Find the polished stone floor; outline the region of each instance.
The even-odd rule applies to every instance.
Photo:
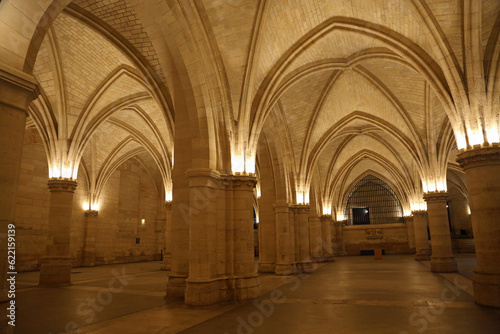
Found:
[[[227,303],[210,307],[192,308],[184,306],[180,301],[164,301],[166,272],[159,271],[159,262],[138,263],[87,268],[73,268],[72,287],[45,289],[36,287],[38,272],[19,274],[17,278],[17,324],[15,333],[35,333],[50,334],[69,333],[77,327],[76,333],[108,334],[157,333],[238,333],[389,333],[400,334],[423,333],[500,333],[500,310],[481,308],[473,303],[471,278],[475,262],[473,254],[458,254],[459,274],[434,274],[429,271],[428,262],[416,262],[411,255],[384,256],[383,260],[375,261],[372,256],[336,258],[336,262],[320,265],[313,274],[286,278],[263,274],[260,278],[264,296],[256,300],[243,303]]]

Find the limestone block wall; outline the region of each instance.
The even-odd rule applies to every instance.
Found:
[[[96,238],[96,264],[101,264],[144,261],[158,259],[158,242],[164,243],[164,238],[158,238],[154,233],[162,233],[155,228],[155,221],[158,215],[158,195],[146,171],[135,159],[126,162],[115,171],[106,185],[100,198],[100,204]]]
[[[381,249],[385,250],[385,254],[406,254],[411,252],[409,248],[407,229],[405,224],[396,223],[394,224],[372,225],[356,226],[344,226],[344,238],[345,248],[347,255],[360,255],[361,250],[366,250]],[[380,231],[375,232],[369,231],[367,235],[366,230],[372,230],[374,229],[383,231],[380,236]],[[379,239],[371,239],[375,234],[382,237]]]
[[[165,221],[163,203],[149,175],[142,164],[133,157],[120,166],[113,174],[104,188],[99,202],[100,207],[97,225],[96,250],[96,264],[131,262],[159,259],[161,249],[165,247],[164,229],[158,228],[158,219]],[[46,244],[50,193],[47,186],[48,176],[48,168],[45,150],[36,129],[28,129],[24,138],[23,155],[17,198],[15,223],[17,235],[16,263],[18,272],[36,270],[40,269],[40,261],[44,254]],[[85,173],[80,169],[77,188],[74,195],[72,224],[71,225],[71,250],[73,267],[81,265],[86,222],[83,205],[87,198],[88,188]],[[140,243],[136,245],[136,238],[140,238]],[[141,224],[143,218],[146,224]]]
[[[15,218],[16,228],[16,270],[21,271],[34,270],[38,269],[39,261],[43,255],[45,248],[47,232],[49,199],[50,194],[47,185],[48,177],[48,168],[45,150],[40,138],[34,129],[28,129],[25,135],[21,168],[17,197]]]

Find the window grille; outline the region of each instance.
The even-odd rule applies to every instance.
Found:
[[[404,223],[403,212],[400,201],[392,188],[386,183],[373,175],[368,175],[358,182],[351,191],[346,202],[344,213],[347,225],[379,224]]]

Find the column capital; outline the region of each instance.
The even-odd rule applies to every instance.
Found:
[[[50,179],[48,182],[48,187],[51,193],[52,192],[74,192],[77,186],[77,181],[68,179]]]
[[[310,210],[310,206],[307,204],[294,204],[290,206],[292,210],[298,213],[308,213]]]
[[[255,187],[257,183],[257,179],[255,176],[251,175],[245,175],[242,174],[238,175],[233,175],[230,177],[231,183],[233,188],[240,188],[243,190],[253,190]]]
[[[324,214],[322,215],[320,215],[320,220],[323,222],[332,222],[333,220],[332,215]]]
[[[445,202],[447,202],[448,198],[448,196],[447,192],[443,191],[439,191],[441,192],[429,192],[424,194],[423,196],[424,200],[428,203]]]
[[[414,210],[413,209],[412,214],[414,217],[417,216],[422,216],[427,215],[427,210]]]
[[[4,68],[3,65],[0,69],[0,103],[4,104],[21,111],[27,114],[28,105],[40,94],[36,81],[33,76],[12,68]]]
[[[290,208],[290,204],[289,204],[285,202],[278,202],[274,204],[273,203],[273,207],[275,212],[284,213],[288,213]]]
[[[405,223],[406,222],[413,222],[413,216],[404,216]]]
[[[88,217],[98,217],[98,211],[96,210],[86,210],[85,212],[85,216]]]
[[[165,201],[165,204],[164,202],[166,209],[171,209],[172,207],[172,201]]]
[[[485,147],[477,149],[467,150],[460,152],[457,156],[457,161],[464,170],[471,168],[478,167],[493,165],[500,165],[500,148],[497,143],[495,146],[489,147]]]

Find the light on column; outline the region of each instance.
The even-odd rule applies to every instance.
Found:
[[[487,131],[487,139],[490,144],[497,143],[499,143],[500,142],[500,138],[498,128],[495,126],[493,125],[489,127]]]
[[[172,200],[172,192],[167,190],[165,193],[165,201],[167,202],[171,202]]]

